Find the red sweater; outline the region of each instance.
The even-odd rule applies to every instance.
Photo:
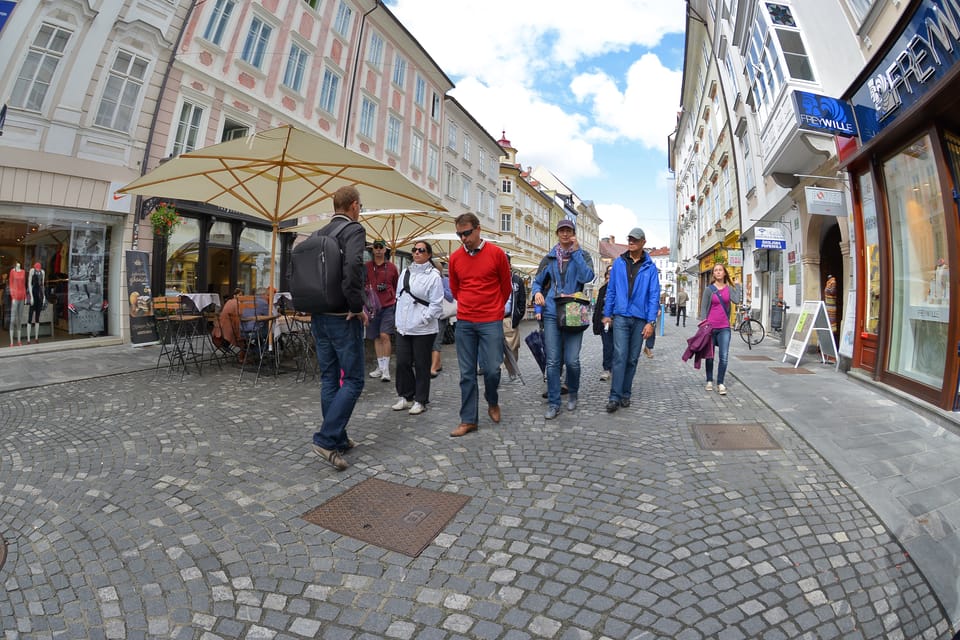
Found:
[[[11,301],[26,301],[28,298],[26,284],[27,274],[25,270],[21,269],[19,271],[15,269],[11,269],[8,280],[10,289]]]
[[[512,286],[510,265],[503,250],[489,242],[485,242],[481,250],[471,257],[462,246],[451,255],[449,265],[449,278],[451,291],[457,302],[457,319],[472,322],[503,322],[505,303],[512,292]]]

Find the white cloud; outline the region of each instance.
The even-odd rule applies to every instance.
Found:
[[[591,140],[612,142],[622,138],[638,141],[650,148],[666,150],[667,135],[674,128],[680,91],[682,73],[665,68],[655,54],[647,53],[631,65],[626,77],[626,89],[621,93],[615,80],[606,73],[599,71],[579,75],[572,80],[570,87],[579,101],[591,103],[593,125],[587,133]]]
[[[601,7],[585,7],[581,0],[458,0],[443,2],[432,0],[396,0],[389,3],[391,9],[449,76],[474,76],[487,84],[497,84],[503,79],[530,85],[542,73],[560,67],[569,67],[586,58],[626,50],[632,46],[653,47],[667,33],[683,31],[685,3],[681,0],[605,0]]]
[[[585,140],[583,132],[587,125],[586,119],[582,116],[565,112],[558,106],[545,102],[536,92],[519,85],[486,86],[471,77],[463,81],[451,92],[489,132],[497,140],[503,132],[518,151],[517,161],[524,166],[548,165],[556,175],[569,179],[598,175],[599,169],[595,162],[592,145]]]

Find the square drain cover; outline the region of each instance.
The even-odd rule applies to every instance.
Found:
[[[802,367],[795,368],[793,367],[771,367],[770,369],[776,373],[779,374],[791,375],[796,374],[813,374],[813,372]]]
[[[773,359],[764,355],[738,355],[737,358],[744,361],[770,361]]]
[[[433,540],[456,514],[469,500],[468,496],[418,488],[371,478],[359,483],[345,492],[303,515],[303,519],[337,533],[416,558]]]
[[[754,423],[746,423],[742,424],[701,424],[691,426],[698,444],[702,449],[713,450],[744,450],[781,449],[780,445],[775,442],[762,425]]]

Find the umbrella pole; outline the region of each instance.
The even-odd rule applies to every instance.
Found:
[[[270,274],[267,290],[269,309],[273,310],[273,300],[276,290],[274,286],[275,278],[276,250],[277,238],[279,230],[277,222],[273,222],[272,230],[271,249]],[[271,325],[268,332],[268,349],[273,352],[273,326]]]

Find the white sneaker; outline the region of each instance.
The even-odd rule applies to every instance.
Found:
[[[705,389],[707,391],[713,391],[713,385],[712,381],[708,381],[706,384]]]
[[[392,410],[399,411],[410,408],[412,403],[401,396],[394,405],[391,406]]]
[[[386,370],[381,372],[381,374],[380,378],[382,382],[390,382],[391,380],[390,374],[388,370]]]
[[[377,368],[369,373],[370,378],[379,378],[383,375],[381,374],[383,373],[381,369]]]
[[[606,381],[610,379],[611,375],[612,374],[608,371],[603,371],[600,376],[600,380],[602,381]]]
[[[422,404],[418,402],[414,402],[412,407],[408,410],[410,415],[418,415],[422,413],[426,410],[426,407]]]
[[[717,390],[720,396],[721,395],[725,395],[728,393],[724,384],[720,384],[717,386]]]

